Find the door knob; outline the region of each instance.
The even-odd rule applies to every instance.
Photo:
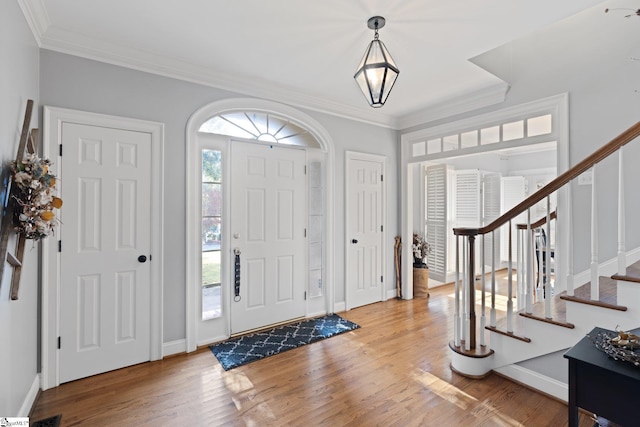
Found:
[[[352,239],[351,242],[353,244],[357,244],[358,242],[358,240],[356,239]]]
[[[141,255],[136,259],[141,263],[142,263],[146,262],[147,258],[145,255]]]

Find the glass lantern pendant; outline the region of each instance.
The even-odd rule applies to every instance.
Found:
[[[385,18],[378,16],[368,19],[368,27],[375,30],[374,38],[367,48],[354,77],[370,106],[377,108],[382,107],[386,101],[399,73],[398,68],[382,41],[379,40],[378,29],[385,25]]]

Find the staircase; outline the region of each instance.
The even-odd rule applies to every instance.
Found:
[[[630,330],[640,326],[640,248],[628,252],[625,247],[624,192],[624,146],[640,136],[640,121],[588,157],[491,223],[483,227],[453,229],[456,236],[456,262],[454,335],[450,345],[452,358],[451,369],[468,377],[480,378],[493,371],[540,390],[563,400],[568,400],[567,362],[561,355],[597,326],[609,329]],[[551,239],[536,242],[536,236],[551,236],[551,223],[555,220],[555,228],[569,227],[571,208],[571,181],[590,170],[593,179],[591,199],[591,248],[590,270],[580,274],[572,274],[573,257],[572,236],[566,242],[556,239],[556,247],[552,247]],[[596,180],[598,162],[618,154],[618,211],[617,256],[604,262],[599,257],[598,203]],[[509,259],[505,266],[496,261],[495,235],[499,232],[509,233]],[[535,222],[531,220],[532,207],[546,204],[546,215]],[[567,265],[566,271],[550,271],[551,258],[546,254],[553,254],[556,265]],[[522,213],[528,214],[526,224],[511,224]],[[501,299],[506,300],[506,310],[501,310],[495,303]],[[558,206],[552,208],[550,195],[558,195]],[[515,251],[511,246],[513,232],[517,240]],[[485,235],[490,237],[490,248],[485,248]]]

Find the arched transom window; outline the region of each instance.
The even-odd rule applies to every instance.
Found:
[[[316,148],[320,148],[318,141],[309,131],[288,119],[268,112],[248,111],[222,112],[203,123],[199,130],[201,132],[212,133],[261,141],[272,144],[278,144]]]

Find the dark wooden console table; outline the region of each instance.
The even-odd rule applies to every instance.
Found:
[[[628,362],[614,360],[601,350],[597,349],[589,337],[585,337],[567,352],[564,356],[569,362],[569,398],[568,407],[570,427],[578,427],[578,407],[623,426],[635,426],[640,425],[640,415],[638,411],[640,407],[640,368]],[[594,328],[588,335],[595,337],[598,332],[613,332],[600,328]],[[632,331],[638,335],[638,330]]]

